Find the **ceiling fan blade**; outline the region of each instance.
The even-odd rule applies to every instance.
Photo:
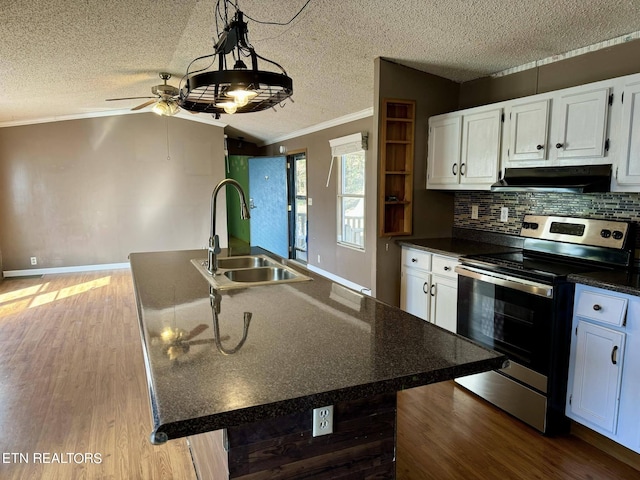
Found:
[[[143,103],[131,109],[133,111],[141,109],[156,102],[159,99],[155,98],[153,99]]]
[[[157,97],[144,96],[140,96],[138,97],[134,97],[116,98],[107,99],[104,101],[114,101],[125,100],[138,99],[151,98],[155,98]]]
[[[189,340],[194,337],[198,335],[204,331],[208,328],[208,325],[204,324],[200,324],[190,331],[189,333],[184,340]]]

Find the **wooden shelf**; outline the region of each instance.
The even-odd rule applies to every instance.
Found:
[[[412,231],[412,209],[413,175],[415,116],[415,102],[408,100],[384,99],[382,107],[380,145],[379,232],[380,236],[391,236],[410,235]],[[398,198],[387,202],[386,198]]]

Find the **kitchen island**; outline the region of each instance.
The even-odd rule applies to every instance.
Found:
[[[206,250],[130,254],[152,413],[152,442],[159,443],[187,436],[199,478],[227,479],[324,478],[395,478],[395,427],[396,391],[502,367],[507,358],[395,308],[345,288],[305,270],[311,281],[215,291],[190,261],[206,257]],[[333,405],[332,434],[312,436],[312,409]]]

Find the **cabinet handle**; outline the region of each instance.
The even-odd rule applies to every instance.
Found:
[[[433,297],[435,297],[435,294],[433,290],[434,290],[435,286],[435,284],[432,284],[430,288],[430,295]]]
[[[427,287],[427,282],[424,282],[423,287],[423,293],[425,294],[429,293],[424,289]]]
[[[556,146],[557,149],[561,149],[563,146],[563,144],[561,143],[557,143]]]
[[[612,364],[616,365],[617,363],[617,354],[618,346],[614,346],[611,353],[611,360]]]
[[[593,310],[595,311],[599,311],[603,309],[602,308],[599,304],[594,304],[593,306]]]
[[[457,163],[454,163],[452,167],[452,173],[454,176],[457,175]]]
[[[411,261],[412,263],[416,263],[417,262],[417,258],[412,258]]]
[[[536,148],[538,150],[542,150],[544,148],[543,145],[537,145]]]
[[[445,266],[444,269],[444,271],[450,271],[451,269],[449,266]]]
[[[460,168],[460,175],[465,175],[466,171],[466,167],[463,172],[463,168],[466,166],[466,163],[461,163]]]

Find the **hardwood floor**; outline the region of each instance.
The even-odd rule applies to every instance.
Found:
[[[149,444],[150,412],[131,278],[128,269],[5,280],[0,285],[0,468],[0,479],[162,479],[193,480],[195,475],[185,440],[172,441],[160,447]],[[447,382],[401,392],[398,399],[398,423],[397,476],[398,480],[455,479],[638,479],[640,473],[574,437],[549,439],[452,384]]]
[[[6,279],[0,286],[0,448],[3,455],[0,465],[0,479],[196,479],[185,440],[170,442],[162,446],[152,446],[147,439],[151,429],[149,403],[132,285],[128,269],[83,274],[46,276],[38,279]],[[82,456],[69,457],[66,453],[99,454],[100,463],[85,460]],[[24,455],[7,458],[6,453]]]

